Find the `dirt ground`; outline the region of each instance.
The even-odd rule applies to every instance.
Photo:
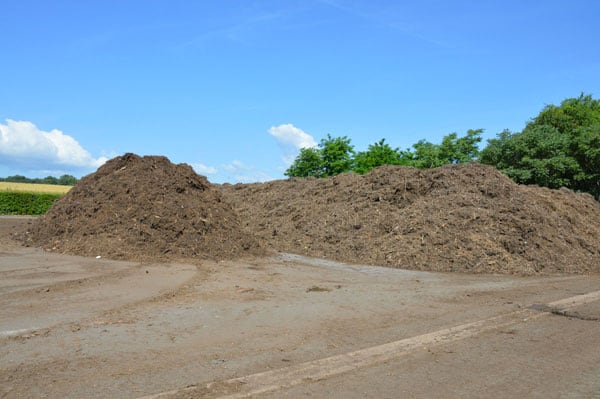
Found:
[[[203,397],[324,398],[536,397],[541,398],[599,398],[600,394],[600,308],[595,294],[600,288],[600,275],[584,275],[527,277],[421,272],[371,266],[351,265],[281,253],[249,261],[203,261],[196,264],[129,262],[48,253],[38,248],[25,248],[10,239],[11,232],[27,227],[30,218],[0,216],[0,398],[199,398]],[[587,300],[563,309],[565,298],[580,298]],[[372,357],[383,346],[383,353]]]

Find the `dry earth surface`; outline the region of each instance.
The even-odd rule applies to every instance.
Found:
[[[201,398],[205,397],[318,398],[466,398],[471,397],[600,398],[600,334],[599,275],[517,276],[427,272],[345,264],[281,253],[251,260],[199,260],[189,264],[164,260],[122,261],[73,256],[22,247],[10,236],[31,226],[29,218],[0,217],[0,398]]]

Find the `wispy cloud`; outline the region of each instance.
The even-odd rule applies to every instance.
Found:
[[[216,183],[252,183],[269,181],[275,179],[268,173],[260,170],[255,166],[246,164],[241,161],[236,159],[226,164],[221,164],[220,166],[216,167],[205,165],[201,163],[192,163],[191,165],[196,172],[197,173],[208,177],[209,181]]]
[[[320,3],[371,23],[383,26],[389,29],[398,31],[407,36],[443,48],[451,48],[452,46],[444,41],[432,38],[413,26],[397,21],[391,21],[388,15],[395,15],[404,16],[406,21],[415,18],[407,12],[403,13],[397,11],[393,13],[382,11],[380,6],[374,11],[368,9],[364,7],[357,6],[355,2],[351,2],[340,0],[316,0]],[[370,4],[368,2],[360,4]]]
[[[30,121],[15,121],[7,118],[6,124],[0,124],[0,164],[12,168],[18,168],[30,171],[70,171],[74,170],[87,171],[97,168],[107,161],[106,157],[95,158],[72,137],[59,130],[55,129],[48,132],[41,130]]]
[[[238,22],[203,32],[194,37],[175,46],[176,49],[183,50],[190,48],[195,48],[202,47],[216,40],[224,40],[236,43],[247,44],[252,31],[264,26],[270,22],[279,19],[282,15],[279,13],[265,13],[251,16]]]
[[[201,163],[195,163],[191,164],[192,168],[196,171],[196,173],[203,175],[213,175],[217,173],[219,171],[214,167],[208,166]]]
[[[281,125],[272,127],[268,130],[269,134],[276,138],[277,142],[283,153],[282,159],[287,165],[291,164],[301,148],[317,147],[317,143],[313,137],[302,130],[296,127],[292,124],[283,124]]]
[[[222,169],[227,172],[228,175],[225,179],[225,181],[246,183],[263,182],[268,181],[273,179],[270,175],[264,172],[258,170],[256,167],[244,164],[244,163],[238,160],[235,160],[230,163],[222,166]]]

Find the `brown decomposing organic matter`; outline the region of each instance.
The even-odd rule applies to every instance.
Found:
[[[166,157],[126,155],[110,160],[96,172],[84,178],[44,216],[34,222],[25,238],[29,245],[41,246],[48,250],[72,254],[136,260],[172,259],[228,259],[251,255],[265,255],[269,249],[341,261],[419,270],[525,274],[582,273],[600,272],[600,208],[592,196],[569,191],[518,185],[492,167],[479,164],[451,165],[429,170],[392,166],[379,167],[364,175],[344,174],[325,179],[297,178],[253,184],[215,185],[198,175],[187,164],[173,165]]]
[[[493,167],[474,163],[425,170],[396,166],[382,166],[364,175],[344,174],[325,179],[293,179],[257,184],[224,185],[223,191],[228,200],[232,201],[245,226],[277,250],[341,261],[419,270],[530,274],[545,273],[577,273],[600,272],[600,208],[592,196],[563,189],[557,190],[516,184]]]
[[[175,165],[163,156],[148,156],[142,157],[132,154],[124,154],[109,161],[94,173],[85,177],[29,228],[26,241],[50,251],[87,256],[99,256],[116,259],[139,260],[149,261],[167,259],[221,259],[263,254],[264,250],[253,234],[245,232],[238,216],[229,203],[223,199],[222,193],[186,164]]]

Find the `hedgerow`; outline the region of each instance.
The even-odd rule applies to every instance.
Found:
[[[22,192],[0,191],[0,215],[41,215],[45,213],[62,194],[36,193]]]

